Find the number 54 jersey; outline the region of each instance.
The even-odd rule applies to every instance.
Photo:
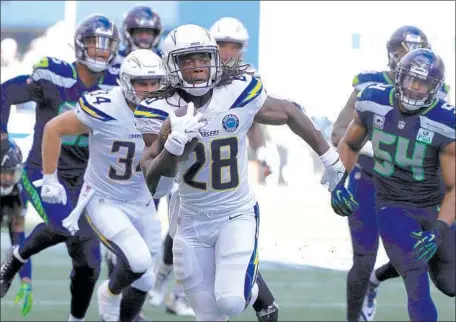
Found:
[[[439,205],[443,198],[444,193],[441,188],[440,165],[439,154],[449,144],[455,141],[455,107],[440,99],[436,99],[430,106],[419,113],[411,115],[402,114],[399,110],[394,87],[381,84],[368,86],[358,94],[356,109],[363,125],[367,128],[374,152],[374,166],[375,182],[377,190],[377,207],[392,206],[402,206],[429,207]]]
[[[81,97],[76,107],[76,114],[79,120],[90,129],[89,136],[89,144],[90,154],[87,168],[84,177],[85,182],[100,194],[108,198],[120,201],[133,202],[149,201],[151,197],[145,182],[143,174],[140,168],[140,161],[145,145],[142,135],[137,129],[134,115],[125,100],[120,87],[116,87],[110,91],[96,91],[87,93]]]
[[[249,211],[256,204],[256,199],[248,181],[247,132],[251,126],[255,115],[264,103],[267,96],[259,79],[246,75],[234,80],[231,84],[214,87],[211,100],[198,110],[208,122],[201,130],[202,138],[188,158],[179,162],[177,178],[182,209],[189,213],[213,213],[219,215]],[[177,93],[172,97],[165,99],[143,101],[134,114],[138,117],[148,117],[142,124],[144,132],[158,133],[163,122],[168,116],[181,106],[187,104]]]

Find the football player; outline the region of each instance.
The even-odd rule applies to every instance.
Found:
[[[376,83],[367,87],[358,94],[354,118],[337,148],[348,171],[354,167],[357,155],[367,138],[371,140],[374,154],[373,174],[376,188],[376,202],[378,230],[391,263],[404,280],[408,298],[408,310],[411,321],[437,321],[437,310],[431,298],[427,273],[428,269],[435,286],[446,295],[455,297],[455,235],[451,227],[455,219],[455,107],[436,97],[444,79],[444,65],[440,58],[429,49],[414,49],[404,56],[399,63],[395,75],[395,86]],[[441,170],[446,191],[442,191],[439,170]]]
[[[117,263],[109,280],[104,281],[97,289],[99,313],[102,321],[131,321],[139,312],[153,283],[153,258],[158,252],[161,239],[161,225],[139,165],[140,158],[145,147],[142,133],[138,131],[134,111],[140,100],[150,92],[158,89],[164,76],[160,58],[150,50],[138,49],[129,54],[121,65],[119,77],[121,85],[109,91],[99,90],[84,94],[79,100],[75,110],[69,111],[48,122],[44,130],[42,155],[44,175],[51,176],[50,193],[42,194],[42,199],[51,204],[64,203],[66,198],[65,189],[55,174],[58,162],[62,136],[89,134],[89,147],[91,151],[78,204],[72,212],[62,223],[73,233],[79,230],[78,223],[80,214],[84,212],[88,222],[105,246],[117,255]],[[131,285],[130,291],[136,295],[128,298],[121,293]]]
[[[155,286],[149,293],[150,298],[149,303],[157,307],[165,298],[165,304],[168,312],[174,313],[178,315],[193,315],[193,310],[189,307],[180,284],[174,286],[173,291],[164,296],[167,289],[167,282],[171,272],[173,263],[172,248],[173,242],[171,236],[167,234],[163,247],[163,259],[157,263],[156,273],[157,277]],[[238,19],[230,17],[224,17],[215,22],[209,30],[216,40],[219,49],[221,62],[225,65],[243,61],[243,55],[247,48],[249,37],[248,32],[244,25]],[[257,280],[259,287],[259,292],[257,301],[253,305],[259,320],[263,319],[274,320],[278,319],[278,309],[272,294],[260,273],[259,272]],[[267,160],[268,153],[265,146],[265,139],[263,130],[260,124],[254,122],[247,133],[249,140],[249,144],[256,154],[256,158],[263,170],[263,174],[266,178],[271,172],[271,169]],[[260,76],[257,72],[251,65],[248,65],[246,72],[259,78]]]
[[[348,219],[353,249],[353,263],[347,277],[347,321],[355,321],[359,320],[372,321],[375,315],[377,305],[376,304],[377,288],[380,282],[399,275],[391,263],[385,264],[373,272],[378,248],[378,230],[375,212],[375,190],[372,178],[373,164],[371,145],[369,141],[360,152],[357,163],[349,178],[349,189],[361,205],[356,212]],[[399,61],[407,52],[415,48],[431,48],[426,36],[418,27],[404,26],[396,30],[392,35],[386,45],[388,57],[389,71],[369,72],[358,74],[353,81],[354,90],[333,127],[332,142],[336,147],[353,117],[357,94],[369,85],[376,83],[392,85],[395,75],[396,68]],[[445,98],[449,88],[444,84],[437,95],[441,98]]]
[[[14,140],[10,139],[10,146],[8,150],[1,160],[0,201],[1,206],[0,215],[0,227],[4,217],[8,219],[8,225],[12,246],[20,245],[25,240],[24,225],[24,219],[27,212],[27,201],[21,184],[22,156],[21,150]],[[27,315],[32,308],[33,300],[31,277],[32,269],[31,260],[28,260],[19,272],[19,276],[21,281],[21,288],[15,299],[16,304],[23,299],[24,301],[21,310],[22,315]]]
[[[331,149],[319,131],[296,103],[271,97],[265,93],[261,80],[244,73],[238,65],[222,66],[216,41],[209,31],[197,25],[183,25],[171,31],[164,41],[163,52],[164,66],[170,85],[154,93],[137,108],[155,114],[149,127],[155,134],[155,141],[145,151],[141,163],[150,190],[155,198],[169,194],[177,178],[180,203],[177,219],[170,218],[172,232],[173,221],[178,225],[173,240],[174,273],[177,281],[182,284],[186,296],[195,312],[197,321],[225,321],[228,317],[239,315],[251,303],[255,302],[258,289],[256,282],[258,258],[259,207],[248,183],[246,134],[253,121],[265,124],[286,124],[319,154],[326,169],[322,179],[322,184],[329,184],[330,191],[343,183],[345,170],[336,152]],[[183,107],[186,114],[179,117],[174,113]],[[194,151],[188,155],[183,155],[186,145]],[[199,111],[194,115],[195,108]]]
[[[1,289],[0,298],[6,294],[15,275],[31,256],[59,243],[65,242],[73,265],[70,290],[72,295],[69,319],[73,321],[83,320],[89,305],[94,287],[100,271],[100,254],[99,243],[94,233],[84,218],[81,218],[81,229],[74,237],[60,224],[76,205],[83,180],[83,176],[89,155],[87,134],[66,136],[62,139],[62,151],[59,162],[58,173],[43,175],[41,151],[43,133],[46,123],[56,116],[74,108],[81,95],[87,91],[110,89],[117,85],[117,76],[108,71],[117,53],[119,40],[119,33],[115,24],[104,15],[90,15],[77,26],[74,38],[76,62],[69,63],[50,57],[44,57],[34,67],[32,75],[18,76],[2,84],[1,109],[1,134],[2,144],[8,140],[7,125],[11,105],[31,101],[37,102],[33,145],[24,166],[22,177],[22,184],[27,196],[44,222],[35,227],[23,244],[13,250],[1,267],[0,278]],[[67,202],[56,204],[47,203],[46,195],[53,193],[53,183],[57,177],[66,190]]]
[[[121,63],[130,52],[137,49],[149,49],[160,56],[160,52],[158,46],[164,28],[162,24],[160,16],[150,7],[146,6],[135,6],[126,13],[122,22],[121,32],[123,48],[119,50],[118,54],[115,59],[114,68],[120,68]]]

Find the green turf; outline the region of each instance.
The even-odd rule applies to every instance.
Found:
[[[308,320],[315,321],[322,320],[343,321],[345,314],[345,283],[346,273],[314,268],[304,269],[290,269],[279,268],[275,269],[264,269],[263,274],[277,298],[277,302],[280,307],[280,320],[285,321]],[[15,293],[18,289],[19,282],[15,281],[9,293],[1,302],[1,321],[62,321],[67,320],[70,296],[69,291],[69,282],[70,262],[68,257],[65,253],[51,249],[44,252],[34,257],[33,262],[34,286],[34,306],[31,313],[26,317],[22,317],[19,312],[19,306],[13,304]],[[380,289],[378,300],[379,306],[376,321],[397,320],[407,321],[408,317],[406,310],[406,298],[403,285],[400,279],[384,282]],[[432,294],[439,311],[439,320],[446,321],[455,321],[455,305],[454,300],[446,297],[432,287]],[[154,321],[191,321],[191,318],[180,318],[164,313],[164,308],[156,309],[146,305],[144,314]],[[96,300],[94,297],[85,321],[97,321],[97,307]],[[256,321],[253,311],[250,307],[243,315],[232,320],[236,321],[245,320]],[[104,269],[103,277],[107,274]],[[6,255],[2,251],[2,258]]]

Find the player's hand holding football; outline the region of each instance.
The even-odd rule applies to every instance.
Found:
[[[415,260],[419,262],[427,263],[435,254],[441,242],[442,238],[446,231],[452,229],[445,222],[437,219],[434,228],[428,231],[422,231],[412,232],[411,236],[417,240],[416,244],[414,246],[414,252]]]
[[[182,155],[186,144],[193,139],[201,139],[201,135],[199,131],[205,124],[202,114],[198,112],[195,114],[194,104],[191,101],[188,105],[186,114],[180,117],[176,116],[175,113],[170,113],[171,132],[166,141],[164,146],[167,151],[177,156]]]
[[[41,191],[41,197],[43,201],[49,203],[53,204],[57,204],[62,203],[60,204],[66,205],[67,201],[67,197],[65,189],[58,180],[57,175],[57,171],[52,174],[43,174],[43,183]]]

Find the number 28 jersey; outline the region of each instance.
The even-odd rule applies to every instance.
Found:
[[[374,152],[374,172],[377,191],[377,208],[389,205],[424,207],[436,206],[442,202],[443,194],[439,173],[440,167],[439,153],[449,144],[455,141],[455,107],[440,99],[436,99],[430,106],[419,113],[412,115],[402,114],[399,110],[395,96],[395,87],[382,84],[375,84],[367,87],[357,95],[356,110],[363,124],[367,128]]]
[[[235,80],[231,84],[214,88],[211,100],[198,110],[208,122],[201,130],[202,138],[187,160],[179,161],[177,179],[182,210],[192,213],[209,213],[226,214],[250,210],[256,204],[256,199],[248,181],[247,132],[251,126],[255,115],[262,106],[267,96],[263,88],[262,81],[249,75],[245,75]],[[143,126],[149,128],[141,130],[145,132],[158,133],[164,120],[181,105],[186,103],[176,94],[168,99],[143,101],[135,112],[136,117],[148,116],[147,125],[144,121]]]
[[[109,92],[101,91],[89,92],[82,96],[76,106],[76,114],[79,120],[90,129],[89,136],[89,144],[90,154],[86,171],[84,177],[84,181],[101,195],[114,200],[130,202],[147,201],[152,199],[139,164],[145,145],[142,135],[137,129],[134,115],[125,100],[120,87],[116,87]]]

